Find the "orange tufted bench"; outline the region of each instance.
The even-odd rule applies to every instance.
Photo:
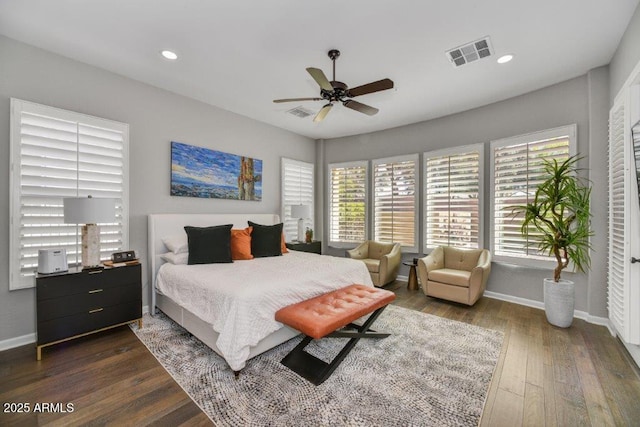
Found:
[[[276,312],[275,319],[280,322],[300,331],[305,334],[305,338],[283,359],[281,363],[313,383],[318,385],[325,381],[353,348],[360,338],[384,338],[390,334],[377,333],[369,329],[371,325],[389,303],[395,299],[395,293],[386,290],[355,284],[283,308]],[[304,351],[304,349],[312,339],[319,339],[324,337],[332,337],[351,338],[336,357],[329,364]],[[361,326],[351,323],[369,313],[373,313]],[[357,331],[337,331],[342,328],[351,328]]]

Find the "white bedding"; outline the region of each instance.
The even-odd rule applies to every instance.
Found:
[[[232,369],[238,371],[244,367],[251,347],[283,325],[274,319],[275,312],[282,307],[355,283],[373,286],[371,279],[365,264],[356,260],[291,251],[281,256],[256,259],[223,264],[185,265],[163,264],[158,273],[156,285],[157,290],[211,325],[219,335],[217,346]]]

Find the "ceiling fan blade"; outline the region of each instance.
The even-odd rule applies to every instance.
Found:
[[[390,89],[394,87],[394,82],[387,78],[374,82],[359,86],[348,90],[349,97],[354,97],[376,92],[385,90]]]
[[[274,103],[295,102],[298,101],[316,101],[324,99],[322,98],[314,97],[316,98],[297,98],[281,99],[273,100]]]
[[[321,88],[325,90],[330,92],[334,90],[332,86],[325,75],[323,71],[320,69],[310,67],[306,69],[308,72],[318,84]]]
[[[329,112],[333,105],[331,104],[327,104],[317,113],[318,114],[314,117],[313,122],[321,122],[326,116]]]
[[[378,109],[362,103],[352,100],[343,101],[343,105],[346,107],[362,113],[366,114],[370,116],[375,115],[379,111]]]

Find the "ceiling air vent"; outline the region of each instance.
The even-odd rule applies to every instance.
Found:
[[[446,52],[447,57],[455,67],[458,67],[492,55],[493,53],[489,37],[488,36],[483,38],[452,49]]]
[[[286,112],[300,118],[305,118],[314,114],[314,112],[304,108],[301,106],[299,106],[292,109]]]

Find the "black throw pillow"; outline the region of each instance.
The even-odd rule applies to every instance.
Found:
[[[201,227],[185,226],[184,228],[188,238],[188,248],[189,252],[188,259],[188,264],[230,263],[232,262],[231,249],[231,232],[232,224],[207,227]]]
[[[253,227],[253,230],[251,234],[251,252],[254,257],[261,257],[282,256],[281,244],[283,224],[282,223],[270,226],[253,223],[252,221],[248,221],[248,225]]]

